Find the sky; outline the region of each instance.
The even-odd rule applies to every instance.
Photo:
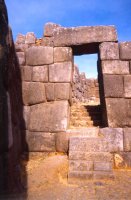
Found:
[[[118,41],[131,41],[131,0],[28,0],[5,0],[8,10],[9,22],[11,26],[13,31],[14,39],[15,39],[18,33],[26,34],[28,32],[34,32],[37,37],[39,38],[43,36],[44,28],[44,23],[51,22],[59,24],[65,27],[85,26],[106,25],[115,25],[117,29],[118,35]],[[75,63],[79,66],[81,73],[82,71],[86,72],[87,77],[97,77],[96,65],[97,59],[97,55],[85,55],[83,56],[79,56],[75,57]]]

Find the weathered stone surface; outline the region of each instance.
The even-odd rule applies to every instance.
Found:
[[[24,123],[22,124],[22,128],[23,130],[27,130],[28,128],[30,116],[30,106],[23,106],[23,113]]]
[[[106,139],[107,143],[108,141],[109,148],[110,148],[112,152],[116,152],[123,151],[123,129],[121,128],[102,128],[101,130],[100,128],[99,136],[105,139]]]
[[[124,97],[124,91],[123,80],[123,76],[119,75],[104,75],[103,78],[104,89],[104,93],[105,97]]]
[[[50,152],[54,152],[55,150],[55,135],[54,133],[34,132],[27,132],[26,137],[28,145],[29,150],[28,148],[28,150],[31,152],[40,152],[44,151],[45,153],[45,151]]]
[[[45,46],[54,47],[53,38],[51,37],[44,37],[43,39],[42,37],[41,44],[43,46]]]
[[[94,162],[94,170],[97,171],[111,171],[112,169],[112,164],[114,163],[110,162],[106,162],[100,161],[102,162]]]
[[[131,151],[131,128],[125,128],[124,131],[124,151]]]
[[[56,29],[59,27],[60,27],[60,25],[53,23],[49,22],[51,23],[46,23],[44,27],[44,36],[50,37],[53,36],[53,33],[55,30]]]
[[[124,87],[125,97],[130,98],[131,98],[131,75],[127,75],[125,76],[124,77]]]
[[[126,123],[126,127],[131,127],[131,99],[127,99],[125,100],[126,108],[126,118],[125,119]]]
[[[125,60],[131,60],[131,42],[122,42],[118,45],[120,45],[120,59]]]
[[[24,51],[28,48],[28,44],[23,44],[19,43],[21,44],[16,43],[15,46],[16,52],[26,52]]]
[[[69,129],[65,132],[70,136],[74,136],[72,137],[77,136],[84,136],[93,138],[98,137],[99,129],[98,127],[93,127],[89,128],[82,128],[76,129],[78,128],[74,129]]]
[[[113,172],[107,171],[94,171],[93,178],[96,179],[102,180],[102,179],[104,180],[108,179],[109,180],[113,180],[115,177]]]
[[[53,83],[46,83],[45,86],[46,95],[47,101],[54,101],[55,99],[54,85]]]
[[[114,61],[110,60],[108,61],[102,61],[102,64],[101,65],[103,74],[119,74],[117,75],[124,74],[129,74],[129,62],[127,61],[113,60]]]
[[[69,143],[70,137],[79,136],[93,137],[94,138],[98,136],[99,129],[97,127],[93,127],[93,128],[74,129],[73,131],[73,129],[69,130],[69,129],[65,132],[61,132],[56,134],[56,148],[58,152],[65,152],[67,153],[69,149]]]
[[[67,129],[68,123],[69,106],[68,101],[55,101],[57,102],[49,103],[45,103],[37,105],[31,106],[30,124],[29,127],[30,130],[33,131],[55,132],[64,131]]]
[[[69,47],[57,47],[55,48],[54,49],[54,62],[57,62],[55,63],[59,62],[72,61],[72,49]]]
[[[55,94],[55,99],[58,100],[69,100],[70,96],[71,88],[70,83],[56,83],[54,88]]]
[[[70,140],[70,148],[69,146],[70,151],[80,151],[95,152],[114,152],[114,147],[110,145],[108,141],[106,139],[102,138],[95,138],[95,141],[94,138],[80,137],[71,137]]]
[[[34,33],[32,32],[28,32],[25,37],[25,43],[28,44],[35,44],[36,40],[36,37]]]
[[[72,171],[68,173],[68,182],[71,183],[77,183],[82,181],[82,182],[86,180],[89,180],[93,178],[93,171],[85,171],[87,172],[83,171],[84,172],[76,171]]]
[[[23,52],[17,52],[17,56],[19,63],[19,65],[25,65],[25,53]]]
[[[116,59],[115,60],[119,59],[119,48],[118,43],[110,42],[105,42],[101,44],[100,45],[100,56],[101,60],[112,60]]]
[[[115,168],[118,169],[127,169],[131,168],[131,152],[121,152],[114,154],[114,160]]]
[[[20,44],[24,44],[25,42],[25,35],[19,34],[18,34],[16,39],[16,43]]]
[[[70,151],[69,154],[69,159],[72,160],[83,160],[94,161],[92,162],[96,161],[101,162],[101,161],[106,162],[112,162],[113,160],[113,155],[111,153],[105,152],[93,152],[77,151]]]
[[[42,66],[39,66],[33,67],[32,80],[32,81],[41,82],[48,82],[48,66],[46,65]]]
[[[45,91],[45,87],[43,83],[28,82],[24,82],[22,83],[22,87],[23,103],[26,105],[31,105],[44,102],[46,101]]]
[[[98,42],[96,43],[107,41],[116,41],[117,39],[116,30],[114,26],[87,26],[83,27],[79,27],[67,28],[60,27],[56,29],[55,30],[53,34],[54,40],[54,46],[67,46],[78,45],[82,44],[93,43]]]
[[[61,152],[67,153],[69,150],[69,135],[65,132],[60,132],[56,134],[56,151]]]
[[[117,128],[118,127],[124,127],[126,123],[127,117],[126,111],[127,107],[125,100],[126,99],[120,98],[106,98],[106,105],[108,120],[108,126],[111,127]]]
[[[27,65],[37,66],[41,65],[52,64],[53,62],[53,47],[48,47],[38,46],[35,46],[28,48],[26,52],[26,61]]]
[[[93,170],[93,162],[92,161],[88,161],[78,160],[76,161],[72,160],[74,161],[70,160],[69,163],[69,169],[70,173],[72,171],[89,171]]]
[[[32,79],[32,67],[28,66],[23,66],[19,69],[21,70],[21,75],[22,81],[31,81]]]
[[[57,63],[50,65],[49,66],[49,81],[52,82],[71,82],[72,78],[72,63],[70,62],[65,62],[61,63]]]

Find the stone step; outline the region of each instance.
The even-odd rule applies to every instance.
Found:
[[[72,120],[70,123],[70,128],[73,126],[77,128],[78,127],[90,127],[97,126],[95,127],[99,126],[102,126],[102,124],[100,120],[90,121],[92,120],[88,121],[90,120],[87,121],[77,120]]]
[[[114,179],[113,168],[114,164],[113,163],[113,154],[109,152],[113,152],[115,147],[115,144],[109,144],[109,142],[106,137],[100,137],[99,134],[99,129],[95,129],[98,130],[98,135],[95,136],[98,136],[94,138],[92,137],[80,136],[74,137],[70,137],[69,146],[69,167],[68,178],[68,182],[72,184],[81,184],[86,185],[86,184],[89,180],[93,180]]]
[[[89,128],[81,128],[77,129],[79,128],[75,129],[77,128],[72,129],[68,129],[66,132],[70,137],[83,136],[94,138],[94,137],[98,137],[99,129],[98,127],[93,127]]]
[[[91,117],[89,116],[80,116],[82,117],[78,116],[73,116],[72,119],[72,121],[76,120],[87,121],[91,121]]]
[[[101,109],[100,105],[96,105],[92,106],[90,105],[74,104],[71,108],[71,113],[70,128],[75,127],[87,127],[100,126],[100,127],[102,126],[101,117]]]
[[[98,181],[105,180],[114,180],[115,177],[113,171],[83,171],[85,172],[77,171],[69,171],[68,176],[68,183],[71,184],[76,184],[84,186],[90,182],[88,181],[92,181],[93,179],[93,181],[98,180],[96,181],[100,180]]]

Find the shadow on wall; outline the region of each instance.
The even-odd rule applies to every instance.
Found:
[[[11,31],[8,26],[8,19],[6,7],[4,1],[0,0],[0,198],[4,199],[4,195],[13,194],[13,195],[23,193],[24,195],[22,199],[26,199],[27,189],[27,180],[26,169],[24,168],[22,172],[21,167],[21,155],[25,148],[28,149],[28,145],[27,145],[24,131],[21,131],[21,127],[25,126],[24,124],[22,100],[22,95],[21,76],[20,69],[18,61],[16,54]],[[21,172],[25,174],[24,175],[24,181],[22,180],[22,176]],[[27,157],[28,160],[28,154]]]

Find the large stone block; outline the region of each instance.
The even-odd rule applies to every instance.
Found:
[[[112,60],[116,59],[115,60],[119,59],[119,48],[118,43],[110,42],[105,42],[101,44],[100,45],[100,59],[103,60]]]
[[[69,171],[92,171],[93,169],[93,162],[91,161],[75,160],[76,161],[72,160],[74,161],[70,160],[69,163]]]
[[[54,46],[68,46],[84,44],[91,43],[97,43],[107,41],[117,41],[117,37],[116,30],[114,26],[87,26],[83,27],[79,27],[67,28],[60,27],[56,29],[55,30],[53,34],[54,40]]]
[[[102,128],[101,130],[100,128],[99,136],[105,139],[108,143],[109,147],[111,150],[111,152],[116,152],[123,151],[123,129],[121,128]]]
[[[48,47],[38,46],[34,46],[29,48],[26,50],[26,64],[28,65],[37,66],[41,65],[52,64],[53,62],[53,47]]]
[[[34,33],[32,32],[28,32],[25,37],[25,43],[28,44],[35,44],[36,40],[36,37]]]
[[[72,49],[69,47],[57,47],[55,48],[54,49],[54,62],[57,62],[55,63],[59,62],[72,61]]]
[[[126,111],[127,107],[125,99],[121,98],[106,98],[106,104],[107,116],[108,126],[111,127],[117,128],[118,127],[124,127],[126,125],[127,115]]]
[[[109,60],[107,61],[102,61],[101,65],[103,74],[119,74],[117,75],[124,74],[129,74],[129,62],[127,61],[113,60]]]
[[[81,136],[83,137],[71,137],[70,140],[70,148],[69,146],[70,151],[78,151],[93,152],[114,152],[114,147],[109,144],[109,141],[105,140],[107,139],[101,138],[95,138],[95,141],[94,138],[89,138],[85,137]]]
[[[21,44],[16,43],[15,46],[16,53],[17,52],[26,52],[24,51],[28,48],[28,44],[23,44],[19,43]]]
[[[46,23],[44,27],[44,36],[47,37],[45,36],[49,37],[53,36],[53,33],[55,30],[56,29],[59,27],[60,27],[60,25],[53,23],[49,22],[51,23]]]
[[[22,81],[31,81],[32,79],[32,67],[28,66],[23,66],[19,69],[21,69],[21,75]]]
[[[69,106],[69,105],[68,101],[56,101],[58,102],[49,103],[45,103],[37,105],[31,106],[31,110],[30,121],[29,129],[32,131],[37,131],[52,132],[56,132],[65,131],[67,128],[68,124]]]
[[[125,128],[124,131],[124,151],[131,151],[131,128]]]
[[[94,170],[97,171],[112,171],[112,169],[113,163],[111,162],[106,162],[100,161],[102,162],[94,162]]]
[[[65,132],[60,132],[56,134],[56,148],[58,152],[66,152],[66,154],[69,150],[69,143],[70,137],[79,136],[93,137],[94,138],[98,136],[99,128],[95,127],[91,127],[93,128],[73,129],[69,129]]]
[[[69,100],[70,96],[70,94],[71,90],[70,92],[71,88],[70,83],[56,83],[54,88],[55,90],[54,89],[55,93],[55,99],[58,100]]]
[[[48,133],[44,132],[46,133],[40,132],[27,132],[26,137],[26,138],[28,145],[28,151],[33,152],[54,152],[55,150],[55,134],[53,133]]]
[[[25,35],[19,34],[18,34],[16,38],[16,43],[19,44],[24,44],[25,42]]]
[[[115,154],[114,155],[114,167],[117,169],[127,169],[131,168],[131,152],[120,152]]]
[[[120,45],[120,59],[123,60],[131,60],[131,42],[122,42],[118,45]]]
[[[93,161],[100,162],[112,162],[113,160],[113,155],[111,153],[107,152],[93,152],[77,151],[69,151],[69,159],[72,160],[86,160],[91,161],[95,162]]]
[[[124,77],[124,87],[125,97],[127,98],[131,98],[131,75],[127,75],[125,76]]]
[[[79,171],[72,171],[70,172],[69,170],[68,177],[68,182],[71,184],[81,183],[81,181],[83,185],[85,182],[85,181],[89,181],[89,180],[93,179],[93,171],[81,171],[83,172]]]
[[[45,90],[45,85],[42,83],[28,82],[24,82],[22,83],[22,87],[23,103],[26,105],[31,105],[44,102],[46,101]]]
[[[124,97],[124,91],[123,80],[123,76],[119,75],[104,75],[103,78],[104,89],[104,93],[105,97]]]
[[[54,47],[53,38],[51,37],[43,37],[41,41],[41,45],[44,46]]]
[[[125,122],[126,120],[126,125],[127,127],[131,127],[131,99],[127,99],[125,100],[126,108],[126,117]]]
[[[22,124],[22,130],[27,130],[29,125],[30,113],[30,106],[24,106],[23,109],[23,116],[24,120]]]
[[[93,178],[97,180],[114,180],[115,177],[113,172],[111,171],[94,171]]]
[[[32,80],[32,81],[39,82],[48,82],[48,66],[46,65],[42,66],[39,66],[33,67]]]
[[[54,83],[46,83],[45,86],[46,95],[47,101],[54,101],[55,100],[55,96]]]
[[[57,63],[50,65],[49,66],[49,81],[52,82],[71,82],[72,78],[72,62],[64,62],[62,63]]]
[[[25,53],[23,52],[17,52],[17,56],[19,63],[19,65],[25,65]]]

